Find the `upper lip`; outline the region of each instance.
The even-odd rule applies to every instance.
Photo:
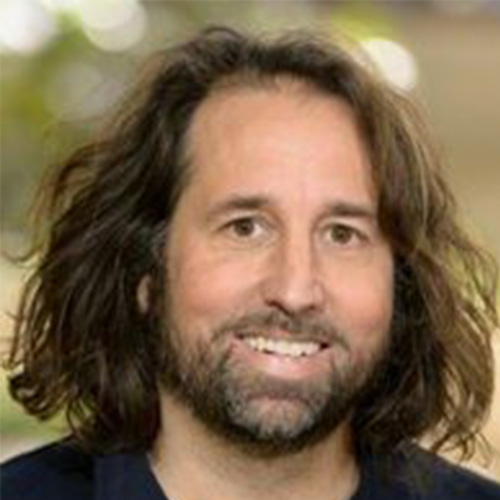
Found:
[[[265,331],[253,330],[255,331],[243,332],[237,332],[236,335],[239,339],[263,337],[263,338],[276,341],[285,341],[301,343],[313,342],[319,344],[322,348],[327,347],[331,344],[331,340],[326,338],[324,335],[320,335],[296,333],[291,333],[287,331]]]

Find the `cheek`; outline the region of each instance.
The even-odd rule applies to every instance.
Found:
[[[336,272],[336,277],[331,278],[336,284],[331,291],[333,315],[338,324],[350,337],[352,348],[362,357],[368,356],[387,338],[391,323],[393,308],[393,272],[392,259],[385,259],[376,265],[358,266],[344,266]]]
[[[186,246],[184,251],[173,253],[169,259],[170,279],[170,301],[171,311],[179,328],[184,329],[204,332],[216,326],[222,321],[244,309],[253,293],[256,274],[251,263],[240,259],[230,259],[226,256],[214,254],[208,250],[194,245]]]

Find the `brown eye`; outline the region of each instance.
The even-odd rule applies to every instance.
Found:
[[[248,238],[254,235],[256,231],[257,225],[254,219],[246,217],[235,220],[230,223],[230,227],[235,236],[243,238]]]
[[[349,243],[356,235],[356,230],[346,225],[336,224],[331,227],[330,232],[330,236],[332,240],[336,243],[345,245]]]

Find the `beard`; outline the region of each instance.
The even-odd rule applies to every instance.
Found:
[[[369,389],[372,380],[384,364],[388,342],[382,341],[376,350],[362,363],[354,361],[348,341],[348,336],[323,319],[306,314],[292,316],[275,309],[252,312],[223,323],[207,337],[179,330],[169,314],[163,316],[160,377],[162,387],[188,409],[211,432],[250,455],[269,458],[296,453],[313,446],[330,435],[346,420]],[[257,369],[235,354],[231,342],[235,335],[256,332],[263,334],[270,330],[298,333],[309,338],[326,340],[333,354],[326,370],[313,376],[294,380],[273,376]],[[338,364],[339,356],[346,361]],[[194,341],[203,338],[211,339]]]

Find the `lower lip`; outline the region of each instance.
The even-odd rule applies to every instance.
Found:
[[[323,372],[331,366],[331,347],[321,349],[312,355],[296,357],[269,353],[254,350],[243,340],[237,339],[234,343],[232,352],[234,356],[245,361],[246,364],[251,366],[258,370],[279,378],[294,378],[299,379],[316,375]]]

